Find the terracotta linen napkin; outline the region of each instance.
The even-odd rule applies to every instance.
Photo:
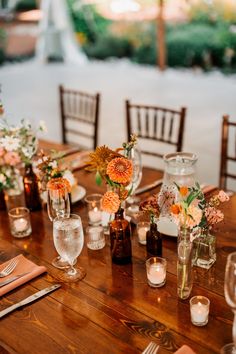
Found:
[[[0,279],[0,281],[3,281],[8,279],[14,276],[24,273],[29,272],[29,273],[14,281],[0,288],[0,296],[2,296],[8,292],[27,282],[41,274],[47,271],[46,267],[42,266],[39,266],[27,259],[21,254],[13,258],[18,260],[17,266],[11,274],[5,277]],[[0,265],[0,271],[9,263],[9,259],[8,261]]]
[[[184,345],[178,349],[174,354],[196,354],[189,346],[185,345]]]

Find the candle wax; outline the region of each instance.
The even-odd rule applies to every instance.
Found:
[[[102,214],[100,210],[99,211],[97,207],[96,207],[92,210],[91,210],[88,212],[89,218],[92,223],[96,223],[101,221]]]
[[[160,284],[164,282],[164,280],[165,282],[166,272],[163,265],[160,263],[158,264],[152,264],[149,269],[147,275],[149,281],[153,284]]]
[[[191,310],[191,318],[193,322],[200,323],[205,323],[207,320],[209,312],[208,306],[199,302],[196,304],[191,305],[190,312]]]
[[[17,219],[13,221],[14,227],[17,232],[22,232],[26,230],[28,226],[28,224],[27,220],[23,218],[18,218],[20,219]]]

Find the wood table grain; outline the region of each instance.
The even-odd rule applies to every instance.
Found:
[[[217,261],[209,271],[194,267],[194,284],[191,296],[198,295],[205,295],[211,300],[209,322],[205,327],[195,327],[190,322],[189,300],[182,301],[177,298],[176,255],[176,238],[164,238],[163,243],[163,255],[167,260],[167,281],[164,287],[156,289],[149,287],[147,283],[145,266],[146,248],[138,243],[135,227],[133,225],[132,246],[132,265],[112,265],[109,244],[109,239],[107,235],[106,246],[101,250],[93,251],[87,248],[86,241],[77,263],[86,269],[87,275],[80,283],[63,283],[60,289],[41,299],[4,317],[0,322],[0,353],[44,354],[77,353],[99,354],[140,353],[152,339],[161,346],[158,353],[172,353],[183,344],[187,344],[199,354],[219,353],[221,347],[232,340],[231,334],[233,314],[225,301],[223,288],[224,282],[224,272],[227,255],[236,250],[236,194],[224,205],[225,219],[215,230],[217,237]],[[48,272],[7,294],[0,299],[0,310],[57,281],[61,271],[57,270],[51,265],[51,261],[56,255],[52,237],[52,224],[49,220],[45,208],[41,211],[31,213],[32,227],[33,231],[30,237],[19,239],[12,237],[9,230],[7,212],[0,211],[0,262],[3,262],[21,253],[29,259],[40,265],[46,265]],[[105,188],[96,186],[93,174],[80,169],[76,174],[79,185],[86,188],[87,193],[102,192]],[[88,225],[86,203],[82,200],[73,205],[73,211],[82,217],[84,228]],[[142,184],[150,183],[161,176],[159,172],[145,168]]]

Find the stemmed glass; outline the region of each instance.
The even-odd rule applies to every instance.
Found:
[[[83,247],[84,241],[84,237],[82,224],[81,219],[78,215],[72,214],[68,217],[56,217],[53,221],[53,238],[55,247],[59,255],[69,263],[69,267],[65,268],[65,273],[61,276],[61,280],[69,282],[80,280],[84,278],[86,274],[85,270],[80,267],[74,268],[73,266],[74,262],[81,252]]]
[[[225,272],[225,276],[224,287],[225,297],[227,304],[231,307],[234,314],[234,319],[232,332],[233,338],[233,343],[228,344],[224,346],[221,350],[221,354],[236,354],[236,252],[235,252],[228,255]]]
[[[132,186],[132,191],[127,201],[130,205],[128,209],[129,211],[133,212],[137,211],[137,205],[134,204],[138,202],[139,202],[139,198],[135,197],[135,192],[141,181],[142,177],[142,165],[141,152],[137,146],[134,146],[128,153],[126,157],[130,159],[132,161],[133,165],[133,174],[131,184],[127,187],[129,190]]]
[[[67,189],[66,185],[64,185],[60,182],[55,181],[53,184],[53,190],[52,188],[48,188],[47,193],[47,209],[49,218],[52,222],[56,217],[69,217],[70,213],[70,204],[69,193]],[[54,258],[52,262],[52,265],[57,268],[62,269],[68,267],[68,262],[60,257],[59,255],[58,257]]]

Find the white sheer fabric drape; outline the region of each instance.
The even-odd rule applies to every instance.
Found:
[[[66,0],[42,0],[40,6],[42,13],[42,18],[39,24],[39,36],[36,48],[36,57],[39,61],[46,62],[50,58],[61,58],[65,62],[72,62],[80,64],[84,63],[87,59],[85,54],[81,50],[78,43],[76,41],[70,18],[69,10],[66,3]]]

